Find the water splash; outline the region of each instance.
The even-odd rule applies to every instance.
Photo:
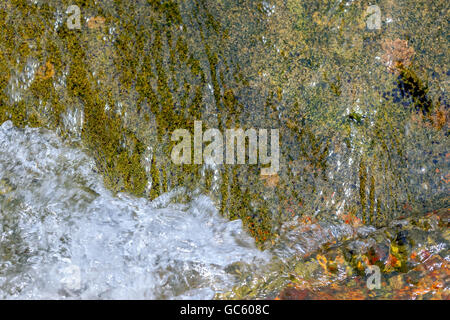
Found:
[[[216,292],[228,290],[236,283],[236,279],[226,271],[228,266],[238,262],[255,264],[269,260],[269,254],[256,249],[253,239],[243,232],[241,220],[228,221],[220,216],[209,198],[201,196],[186,204],[172,203],[171,198],[175,193],[165,195],[152,202],[124,194],[114,195],[104,187],[100,176],[96,173],[94,161],[81,151],[65,144],[52,132],[41,129],[18,129],[9,120],[0,126],[0,298],[60,299],[71,298],[93,299],[97,298],[122,299],[212,298]]]
[[[38,61],[32,58],[28,58],[25,66],[22,72],[19,72],[13,75],[9,80],[7,88],[7,92],[9,96],[11,102],[16,103],[21,101],[23,97],[24,92],[30,87],[35,78],[36,71],[38,67]]]

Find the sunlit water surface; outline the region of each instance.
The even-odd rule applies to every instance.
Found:
[[[103,186],[101,176],[95,172],[95,166],[92,159],[82,152],[63,143],[54,133],[41,129],[18,129],[9,121],[0,125],[0,298],[53,299],[77,298],[88,299],[158,299],[183,298],[204,299],[212,298],[217,291],[229,290],[237,281],[226,268],[237,262],[256,264],[269,260],[270,255],[257,249],[252,238],[244,233],[240,219],[230,222],[220,216],[209,198],[201,195],[188,204],[174,204],[169,193],[152,202],[122,194],[114,195]]]

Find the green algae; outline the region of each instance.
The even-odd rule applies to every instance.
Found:
[[[419,212],[431,206],[444,207],[448,205],[444,183],[431,159],[437,159],[442,171],[448,166],[444,160],[447,126],[438,130],[414,123],[412,117],[418,109],[428,116],[447,100],[444,64],[448,62],[444,29],[437,28],[435,20],[446,7],[442,1],[398,1],[379,1],[383,15],[397,17],[404,7],[413,8],[394,25],[384,24],[381,31],[367,30],[365,24],[365,1],[354,1],[350,6],[334,1],[273,1],[274,14],[262,2],[222,1],[139,1],[135,2],[55,1],[33,4],[19,0],[4,2],[0,7],[0,105],[0,122],[10,119],[18,126],[44,126],[60,130],[62,135],[71,136],[63,122],[70,107],[82,110],[84,118],[80,137],[84,146],[94,157],[107,186],[116,192],[128,192],[153,199],[177,186],[188,186],[190,194],[199,188],[213,196],[222,214],[230,219],[241,219],[258,243],[268,245],[277,237],[282,224],[296,216],[316,214],[321,219],[336,219],[340,206],[363,221],[381,226],[399,215],[405,214],[405,206]],[[194,120],[203,120],[206,128],[280,128],[282,159],[279,181],[275,187],[265,185],[256,166],[221,166],[217,172],[197,165],[176,166],[169,160],[174,143],[170,141],[171,132],[178,128],[192,129]],[[408,39],[417,52],[413,66],[402,68],[399,76],[390,72],[374,58],[381,55],[381,41],[386,38]],[[51,62],[55,73],[50,77],[35,77],[18,102],[11,102],[6,90],[13,74],[23,71],[29,57],[39,62],[38,69]],[[84,18],[99,16],[106,18],[103,26],[92,30],[82,19],[82,30],[68,30],[64,19],[57,29],[56,12],[64,12],[69,4],[79,4]],[[428,167],[427,176],[422,178],[411,172],[411,167]],[[339,162],[351,163],[339,171],[333,156],[340,155]],[[421,158],[420,149],[432,153],[426,165]],[[396,90],[405,97],[382,97]],[[440,78],[433,79],[432,73],[439,74]]]

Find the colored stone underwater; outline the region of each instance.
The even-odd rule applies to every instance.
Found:
[[[173,202],[188,203],[200,194],[210,196],[222,216],[230,220],[239,219],[260,248],[280,253],[268,273],[254,275],[250,267],[237,264],[233,271],[243,284],[230,291],[217,294],[216,298],[294,298],[298,299],[355,298],[448,298],[448,258],[449,160],[449,8],[445,0],[378,0],[369,9],[366,1],[302,0],[241,1],[237,0],[147,0],[125,1],[55,0],[43,1],[5,0],[0,3],[0,124],[10,120],[17,127],[40,127],[52,130],[72,145],[94,158],[96,170],[113,193],[126,193],[153,200],[173,190],[182,190]],[[200,131],[259,128],[279,130],[279,170],[261,175],[262,163],[248,161],[248,153],[243,164],[194,162],[175,164],[170,157],[177,142],[171,139],[174,130],[187,130],[193,135],[195,121],[201,121]],[[369,265],[379,265],[383,289],[367,290],[365,271]]]

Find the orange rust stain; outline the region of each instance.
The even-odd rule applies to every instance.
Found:
[[[106,19],[104,17],[98,16],[99,17],[94,17],[89,19],[88,22],[88,28],[92,29],[96,29],[102,27],[104,24]]]

